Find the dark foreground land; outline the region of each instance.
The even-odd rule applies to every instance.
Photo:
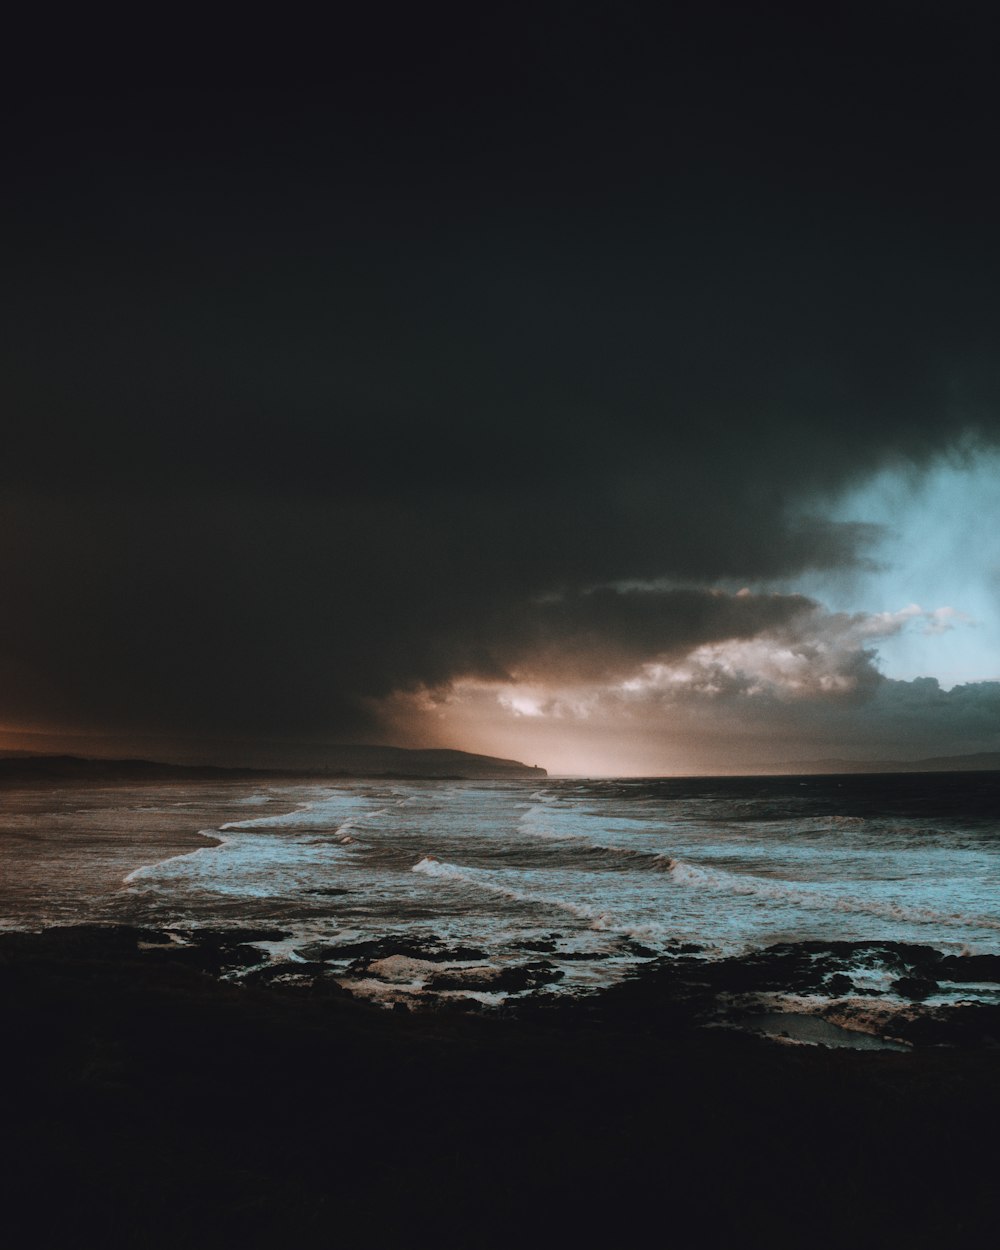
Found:
[[[6,1245],[179,1247],[599,1245],[944,1246],[994,1243],[1000,1106],[1000,1049],[990,1045],[928,1046],[906,1054],[789,1047],[733,1033],[693,1028],[655,986],[628,990],[595,1009],[541,1012],[532,1020],[379,1010],[320,986],[308,991],[222,984],[209,975],[212,955],[140,949],[132,929],[79,929],[0,937],[0,1045],[4,1086],[0,1165],[1,1216]]]

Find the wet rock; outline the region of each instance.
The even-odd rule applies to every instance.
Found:
[[[396,938],[386,940],[340,945],[330,944],[331,954],[324,957],[339,958],[353,954],[373,960],[381,960],[393,958],[403,958],[433,963],[456,963],[489,960],[489,955],[482,949],[462,946],[448,947]]]
[[[432,976],[427,983],[428,988],[434,990],[473,990],[516,993],[561,980],[565,974],[547,961],[536,961],[523,965],[499,967],[489,966],[464,969],[448,969]]]
[[[894,1034],[915,1045],[921,1046],[1000,1047],[1000,1005],[968,1004],[941,1005],[933,1010],[911,1008],[892,1020],[891,1029]]]
[[[1000,956],[983,954],[962,956],[950,955],[942,957],[937,967],[938,979],[956,982],[977,982],[1000,983]]]
[[[305,961],[314,961],[335,960],[341,958],[349,958],[350,952],[343,946],[339,946],[335,943],[315,941],[294,948],[294,954]]]
[[[859,969],[867,969],[900,979],[905,978],[932,983],[937,979],[941,956],[935,948],[915,944],[855,942],[804,942],[777,944],[744,957],[707,962],[703,966],[705,978],[719,990],[729,993],[785,992],[811,994],[848,993],[853,991],[852,975]]]
[[[376,940],[364,940],[360,941],[326,944],[322,943],[309,944],[300,949],[304,951],[308,948],[311,952],[309,958],[338,960],[347,959],[360,959],[375,958],[381,953],[383,944]],[[301,953],[297,947],[295,953]]]
[[[487,952],[477,948],[459,946],[438,951],[426,956],[427,958],[438,961],[457,962],[476,960],[484,960],[488,958]]]
[[[267,961],[265,952],[247,944],[191,943],[186,945],[173,944],[144,950],[143,955],[148,960],[174,966],[181,965],[215,976],[239,969],[252,967]]]
[[[917,1001],[922,1000],[938,990],[938,986],[936,982],[927,978],[915,976],[904,976],[893,981],[890,988],[899,995]]]
[[[631,954],[640,958],[654,958],[658,955],[657,951],[641,943],[631,941],[624,944],[625,949]]]
[[[311,964],[293,963],[282,961],[254,969],[241,979],[244,984],[268,985],[282,983],[299,982],[303,983],[323,975],[327,969],[320,963]]]
[[[494,988],[510,993],[517,993],[540,985],[557,981],[563,978],[565,974],[546,962],[541,961],[519,967],[504,969],[494,983]]]
[[[61,958],[99,958],[135,954],[138,950],[140,941],[152,947],[169,944],[170,937],[167,931],[126,926],[76,925],[48,929],[40,933],[11,932],[0,934],[0,959],[25,955],[44,955]]]
[[[427,987],[432,990],[469,990],[492,991],[503,988],[500,984],[502,974],[500,969],[489,967],[477,967],[475,968],[443,970],[431,976],[427,982]]]
[[[182,931],[183,936],[203,946],[223,947],[243,943],[270,941],[280,941],[290,936],[286,931],[275,928],[253,928],[247,927],[216,930],[210,929],[191,929]]]

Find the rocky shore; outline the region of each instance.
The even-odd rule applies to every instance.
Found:
[[[651,1226],[664,1244],[959,1245],[982,1243],[993,1230],[1000,1072],[996,1011],[983,1004],[933,1009],[931,985],[996,978],[997,968],[914,947],[775,948],[756,959],[707,964],[684,952],[599,995],[572,1002],[539,994],[518,1008],[487,1012],[451,1001],[427,1011],[387,1010],[358,999],[320,968],[296,981],[258,975],[259,942],[276,937],[256,930],[193,933],[185,946],[161,931],[89,927],[0,936],[0,1033],[5,1089],[1,1158],[4,1220],[18,1246],[333,1246],[361,1238],[370,1245],[630,1244]],[[751,1032],[711,1026],[765,1010],[775,986],[847,1001],[847,980],[867,969],[876,971],[906,1049],[871,1051],[777,1044]],[[395,957],[378,949],[357,955],[369,965]]]
[[[709,959],[698,946],[678,944],[670,954],[639,964],[622,982],[594,994],[555,994],[565,974],[558,964],[598,956],[558,949],[558,936],[533,942],[520,961],[494,962],[487,951],[430,939],[387,938],[350,941],[314,941],[286,950],[284,956],[269,957],[267,947],[287,937],[281,929],[188,929],[172,931],[82,926],[33,935],[0,934],[0,959],[48,952],[75,957],[90,950],[140,955],[146,967],[182,968],[238,982],[245,988],[268,988],[292,996],[345,1001],[357,998],[400,1009],[494,1014],[502,1018],[577,1026],[584,1022],[642,1021],[678,1032],[718,1027],[762,1033],[778,1040],[867,1048],[943,1046],[1000,1048],[1000,956],[944,954],[932,946],[897,942],[804,942],[779,944],[740,958]],[[632,941],[631,954],[654,954]]]

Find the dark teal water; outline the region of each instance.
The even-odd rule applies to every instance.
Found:
[[[648,958],[693,943],[708,957],[744,953],[778,942],[809,940],[899,941],[929,944],[952,953],[1000,953],[1000,773],[847,777],[515,782],[363,782],[334,786],[185,785],[6,791],[0,825],[0,915],[6,927],[33,928],[89,920],[187,927],[277,924],[288,940],[262,947],[262,956],[288,957],[305,943],[350,947],[373,937],[473,950],[483,967],[504,968],[544,947],[561,970],[560,993],[607,984]],[[370,993],[419,993],[428,973],[419,961],[396,960],[368,977]]]

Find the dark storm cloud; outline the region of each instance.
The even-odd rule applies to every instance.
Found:
[[[502,680],[515,672],[585,677],[617,675],[658,656],[678,654],[701,642],[751,636],[808,610],[809,601],[797,595],[727,595],[701,588],[616,592],[607,588],[538,603],[528,595],[539,575],[523,568],[496,583],[497,569],[517,551],[476,551],[459,526],[432,529],[420,517],[351,502],[345,507],[285,503],[280,507],[230,497],[159,502],[155,516],[136,525],[136,504],[22,503],[4,512],[6,591],[12,609],[0,622],[6,707],[15,715],[59,717],[66,705],[98,709],[104,723],[138,728],[147,723],[182,731],[189,723],[214,732],[237,726],[260,731],[322,730],[332,722],[356,732],[367,729],[356,698],[463,676]]]
[[[11,105],[2,366],[4,430],[0,713],[8,720],[218,731],[365,733],[364,699],[464,675],[494,678],[546,653],[556,666],[571,647],[596,671],[669,648],[764,630],[789,604],[717,600],[696,589],[645,599],[592,587],[650,577],[709,587],[713,580],[776,577],[865,558],[865,530],[824,522],[816,499],[889,460],[921,462],[965,435],[997,439],[997,209],[987,123],[995,92],[989,49],[968,14],[947,19],[890,4],[865,19],[776,19],[724,9],[705,22],[681,10],[661,28],[587,7],[525,27],[409,31],[347,56],[328,91],[23,99]]]
[[[804,596],[733,594],[694,588],[645,591],[603,588],[581,595],[541,603],[498,628],[505,665],[513,680],[537,678],[551,682],[621,679],[646,663],[679,657],[702,644],[754,637],[811,614],[816,606]]]

